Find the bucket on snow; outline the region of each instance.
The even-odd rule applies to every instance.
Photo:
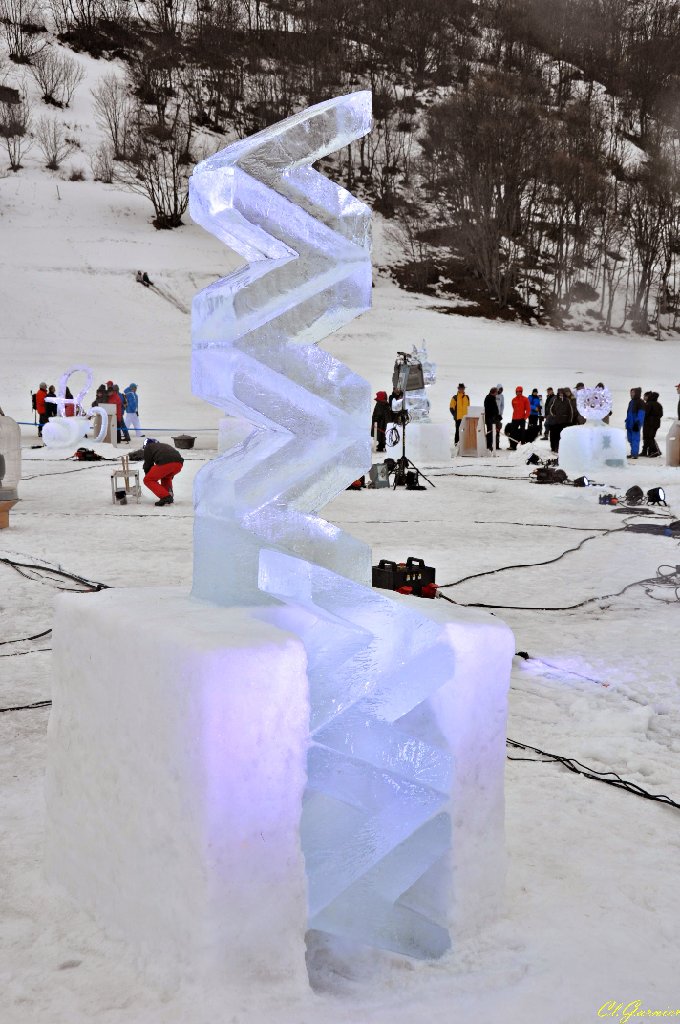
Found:
[[[181,449],[191,449],[193,448],[196,437],[189,435],[183,434],[172,438],[176,448]]]

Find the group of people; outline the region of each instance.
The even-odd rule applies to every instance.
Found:
[[[545,399],[536,387],[526,396],[522,386],[517,386],[511,402],[511,418],[503,430],[505,410],[505,397],[502,383],[490,388],[484,399],[484,413],[486,444],[488,450],[501,449],[501,433],[505,433],[511,450],[516,450],[517,446],[541,438],[549,441],[551,452],[558,455],[561,435],[566,427],[582,424],[586,421],[578,410],[577,393],[586,386],[580,381],[573,387],[546,388]],[[649,390],[643,394],[641,388],[631,388],[625,423],[630,450],[629,458],[636,459],[640,456],[653,458],[662,454],[655,439],[664,415],[658,392]],[[404,396],[395,390],[389,398],[384,390],[376,393],[372,422],[372,434],[376,435],[378,453],[385,451],[385,440],[388,423],[398,420],[398,412],[403,408]],[[470,402],[464,383],[459,383],[456,391],[451,398],[449,408],[455,424],[455,444],[459,443],[461,422],[469,410]],[[678,418],[680,418],[680,383],[675,387],[678,394]],[[610,413],[604,417],[605,424],[610,422]],[[599,383],[594,387],[604,389],[604,383]]]
[[[112,381],[108,381],[98,387],[93,405],[102,405],[107,404],[114,405],[116,409],[117,431],[117,443],[130,443],[129,429],[134,429],[137,436],[142,436],[139,414],[139,401],[136,383],[131,383],[122,393],[119,386]]]
[[[117,384],[112,381],[108,381],[98,386],[93,405],[110,404],[116,406],[117,434],[117,442],[130,443],[129,429],[134,429],[137,436],[143,436],[139,418],[139,401],[136,383],[132,383],[122,392]],[[37,416],[38,436],[42,438],[43,428],[50,418],[57,415],[59,411],[55,386],[41,382],[36,392],[32,393],[32,406]],[[73,416],[82,412],[74,403],[71,391],[66,386],[64,396],[66,400],[64,407],[64,416]]]

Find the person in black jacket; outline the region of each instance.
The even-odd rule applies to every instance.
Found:
[[[484,411],[485,427],[486,445],[488,450],[493,451],[493,441],[496,425],[502,423],[497,400],[497,387],[492,387],[484,399]]]
[[[549,428],[550,446],[553,454],[558,454],[561,433],[567,427],[573,425],[575,417],[575,407],[571,400],[571,391],[567,388],[559,388],[550,409],[550,417],[551,423]]]
[[[392,419],[392,412],[385,391],[377,391],[375,398],[376,402],[372,416],[372,435],[375,433],[377,443],[376,452],[385,452],[386,435],[387,425]]]
[[[658,400],[659,396],[658,392],[649,392],[649,399],[646,403],[646,407],[645,416],[643,424],[643,446],[641,454],[644,457],[657,457],[662,454],[655,439],[657,431],[660,427],[663,414],[663,408]]]
[[[555,394],[552,387],[548,387],[546,390],[546,396],[544,406],[544,432],[542,436],[542,440],[547,440],[549,435],[550,419],[550,411],[555,398]]]
[[[159,499],[154,505],[163,506],[174,503],[173,485],[173,479],[182,469],[184,460],[178,451],[168,444],[149,438],[144,445],[144,483]]]

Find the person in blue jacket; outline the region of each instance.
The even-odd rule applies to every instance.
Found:
[[[642,392],[640,387],[630,389],[630,400],[627,409],[625,424],[629,444],[631,448],[631,452],[628,458],[637,459],[639,454],[641,434],[645,416],[645,404],[642,398]]]
[[[126,409],[124,419],[126,426],[130,429],[134,427],[135,432],[137,436],[143,436],[141,429],[139,417],[139,402],[136,383],[131,383],[125,390]]]
[[[534,388],[529,398],[530,407],[529,424],[538,426],[540,435],[543,419],[542,397],[539,393],[537,388]]]

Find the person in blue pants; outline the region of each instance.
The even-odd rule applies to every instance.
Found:
[[[631,452],[628,458],[637,459],[639,454],[641,436],[645,415],[645,404],[642,398],[642,392],[640,387],[630,389],[630,400],[627,408],[627,412],[625,422],[627,438],[631,448]]]

